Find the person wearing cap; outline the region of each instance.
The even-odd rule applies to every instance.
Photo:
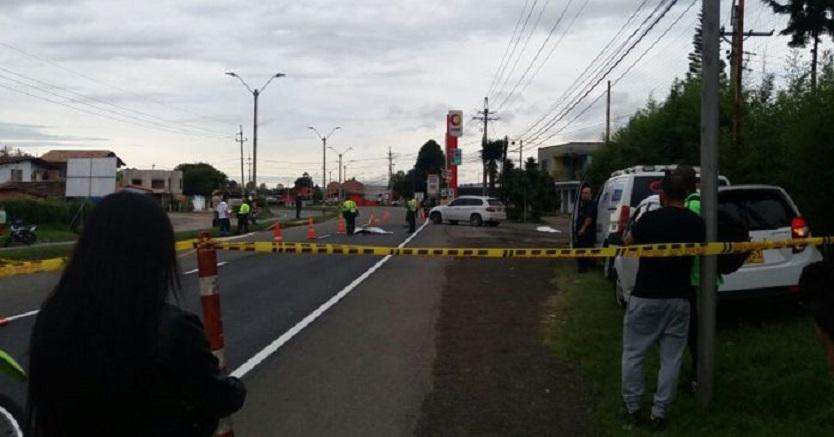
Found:
[[[655,344],[659,344],[660,360],[657,388],[649,418],[649,426],[658,431],[665,429],[667,413],[676,393],[680,370],[687,343],[690,315],[690,297],[692,293],[691,274],[693,257],[640,257],[635,285],[629,301],[623,324],[622,379],[622,395],[625,406],[624,417],[628,428],[644,424],[644,417],[639,410],[645,389],[645,378],[643,367],[646,355]],[[624,240],[624,245],[671,243],[701,243],[705,241],[705,225],[701,217],[685,207],[684,202],[689,193],[688,179],[684,171],[673,171],[665,176],[662,183],[661,208],[644,214],[634,225]]]

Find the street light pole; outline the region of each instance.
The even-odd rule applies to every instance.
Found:
[[[258,137],[257,133],[258,123],[258,97],[265,89],[269,85],[273,79],[287,76],[283,73],[276,73],[268,79],[260,89],[252,89],[236,72],[226,72],[226,75],[237,78],[253,96],[254,100],[253,123],[253,136],[252,165],[252,181],[255,188],[255,192],[257,193],[257,141]]]
[[[345,167],[342,166],[342,160],[343,154],[347,153],[348,151],[352,150],[352,147],[349,147],[341,152],[333,147],[328,147],[332,150],[338,154],[339,162],[339,173],[340,195],[340,201],[343,195],[343,191],[341,186],[343,182],[343,169],[346,172]],[[346,180],[346,173],[345,177]]]
[[[326,185],[327,187],[326,178],[327,171],[326,168],[326,159],[327,139],[337,130],[341,129],[340,125],[334,128],[333,128],[329,134],[323,137],[313,126],[308,126],[308,129],[312,130],[322,141],[323,160],[322,163],[322,190],[326,195]]]

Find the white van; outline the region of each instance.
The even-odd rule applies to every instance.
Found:
[[[765,185],[738,185],[719,188],[719,212],[747,225],[751,241],[777,241],[795,238],[806,238],[810,236],[809,226],[788,194],[781,187]],[[808,265],[822,260],[822,256],[816,247],[806,247],[801,249],[789,248],[764,250],[751,253],[746,264],[737,271],[724,277],[718,292],[719,299],[775,296],[799,293],[798,282],[803,271]],[[613,263],[616,275],[615,298],[620,305],[626,305],[634,286],[639,258],[617,257]],[[634,223],[646,212],[660,208],[659,197],[655,195],[644,199],[635,211]]]

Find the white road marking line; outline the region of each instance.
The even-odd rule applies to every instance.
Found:
[[[231,376],[241,378],[252,370],[280,348],[348,294],[352,291],[372,274],[386,263],[393,256],[387,255],[358,277],[348,285],[311,313],[256,354],[250,358],[243,364],[232,372]],[[426,226],[426,222],[397,247],[402,248],[421,232]]]
[[[255,234],[254,232],[249,232],[251,233],[236,236],[226,237],[217,238],[216,241],[232,241],[238,239],[246,238],[251,236]],[[197,251],[193,249],[178,255],[179,258],[184,257],[195,253]]]
[[[194,269],[183,273],[183,275],[187,275],[197,273],[198,271],[198,269]],[[220,267],[227,264],[229,263],[227,261],[217,262],[217,267]]]
[[[12,316],[4,318],[0,318],[2,321],[7,323],[15,320],[33,316],[39,313],[40,310],[34,310]]]
[[[327,234],[323,235],[317,238],[319,239],[323,239],[327,238],[331,236],[331,234]]]

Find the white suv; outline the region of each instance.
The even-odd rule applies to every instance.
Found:
[[[773,241],[810,237],[808,225],[789,195],[780,187],[765,185],[738,185],[719,188],[719,213],[746,224],[752,241]],[[752,252],[746,264],[734,273],[723,276],[723,282],[718,290],[720,299],[750,297],[761,297],[795,293],[799,292],[799,279],[805,267],[823,259],[816,247],[807,247],[803,249],[785,248]],[[631,257],[617,257],[614,262],[616,277],[615,297],[622,306],[627,302],[635,283],[639,259]],[[660,208],[658,195],[647,197],[636,209],[633,221],[638,221],[645,212]]]
[[[635,208],[645,199],[660,192],[661,183],[666,171],[675,169],[678,165],[641,165],[613,172],[598,193],[597,200],[596,236],[595,245],[601,247],[621,244],[624,229],[633,216]],[[578,211],[579,202],[576,202],[571,222],[571,244],[575,244],[575,235],[574,228]],[[604,272],[607,278],[613,277],[613,267],[611,259],[605,259]],[[719,176],[719,185],[724,186],[731,184],[725,176]],[[693,167],[698,177],[700,177],[700,167]]]
[[[482,196],[461,196],[446,205],[437,206],[431,209],[429,213],[429,218],[436,224],[440,224],[446,221],[452,224],[456,224],[462,221],[468,222],[473,226],[480,226],[485,223],[491,226],[496,226],[502,221],[506,220],[506,214],[504,205],[498,199]]]

